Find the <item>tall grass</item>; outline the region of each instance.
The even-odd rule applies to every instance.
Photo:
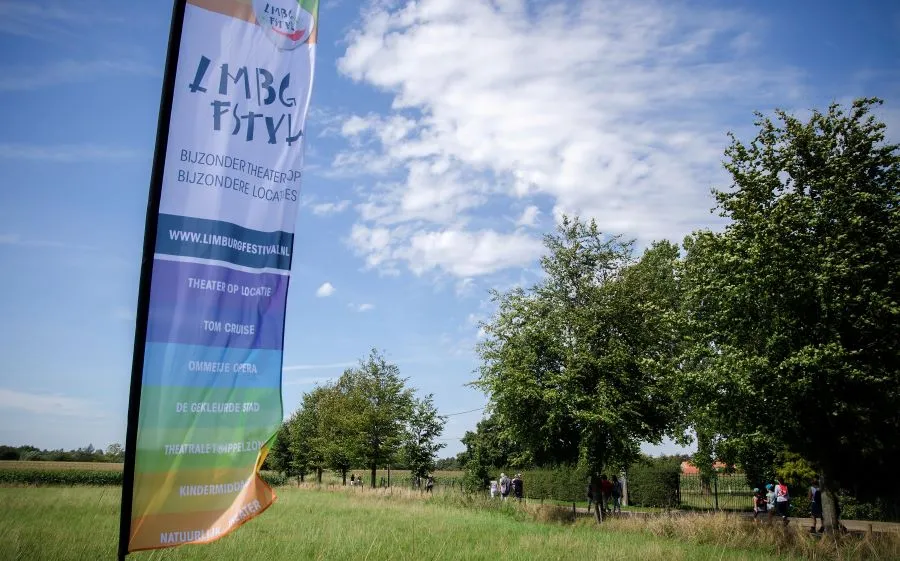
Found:
[[[273,561],[304,559],[402,560],[443,559],[474,561],[565,559],[579,560],[598,559],[657,561],[767,560],[774,558],[767,552],[681,542],[644,533],[599,531],[593,526],[549,524],[532,521],[530,511],[513,504],[446,492],[425,496],[410,490],[386,492],[343,489],[332,491],[282,487],[278,501],[270,509],[231,534],[213,543],[131,554],[129,560],[194,560],[255,559]],[[0,488],[0,559],[19,560],[41,559],[51,561],[115,558],[119,494],[114,488],[39,488]]]
[[[701,545],[714,545],[718,547],[767,551],[774,555],[788,555],[815,561],[884,561],[900,559],[900,532],[885,532],[869,534],[860,533],[833,538],[810,533],[794,525],[783,526],[779,521],[758,523],[747,517],[725,514],[683,514],[666,514],[643,517],[625,517],[613,518],[604,523],[602,531],[637,533],[657,537],[676,539],[683,542]]]

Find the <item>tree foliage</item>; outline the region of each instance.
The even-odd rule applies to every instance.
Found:
[[[811,462],[824,478],[827,519],[835,487],[865,473],[871,488],[893,483],[900,450],[900,374],[900,294],[900,156],[897,145],[885,144],[884,125],[869,114],[877,100],[860,99],[847,110],[834,103],[823,113],[817,111],[805,122],[779,110],[775,120],[759,115],[757,137],[748,145],[733,137],[726,155],[726,167],[733,179],[732,189],[714,192],[721,215],[731,220],[723,233],[697,232],[685,241],[687,253],[683,269],[687,348],[683,358],[693,414],[704,423],[726,437],[762,433]]]
[[[483,466],[486,471],[498,470],[502,468],[523,468],[528,465],[526,461],[527,453],[517,442],[505,436],[500,423],[494,415],[490,415],[477,423],[475,431],[467,431],[461,440],[466,449],[459,456],[459,462],[466,467]]]
[[[361,463],[370,469],[371,486],[376,487],[376,471],[378,466],[395,461],[406,436],[405,426],[413,410],[414,402],[414,391],[405,385],[406,379],[400,378],[399,367],[388,362],[375,349],[358,367],[346,370],[337,384],[347,388],[355,407],[349,422],[358,438]]]
[[[672,434],[680,415],[675,397],[675,353],[679,339],[677,329],[677,283],[674,273],[678,247],[665,242],[652,245],[637,262],[632,258],[632,243],[603,235],[593,223],[565,217],[556,232],[545,237],[548,254],[540,261],[547,278],[528,290],[518,288],[506,293],[493,293],[498,312],[484,327],[487,337],[478,350],[483,362],[475,385],[489,394],[501,437],[525,449],[524,461],[535,465],[580,464],[596,475],[604,468],[624,467],[638,457],[640,441],[656,441],[666,433]]]
[[[357,367],[346,370],[337,381],[318,387],[304,395],[300,407],[281,428],[272,451],[272,468],[302,477],[309,473],[316,473],[320,482],[322,470],[332,469],[342,476],[345,484],[347,472],[356,465],[371,469],[371,486],[376,486],[375,474],[378,467],[401,462],[421,476],[434,470],[435,454],[445,446],[438,441],[446,420],[437,414],[432,394],[417,400],[414,388],[408,387],[397,366],[386,361],[382,355],[374,350]]]
[[[405,442],[402,447],[402,458],[404,463],[414,477],[424,477],[435,470],[436,454],[447,445],[437,440],[443,432],[446,418],[439,415],[433,401],[433,396],[429,394],[423,398],[415,401],[407,421]]]

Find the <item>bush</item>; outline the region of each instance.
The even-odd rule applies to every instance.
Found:
[[[676,508],[680,505],[679,494],[680,474],[681,470],[680,463],[677,459],[665,458],[649,458],[631,466],[627,472],[627,483],[628,501],[630,505],[647,507]]]
[[[0,469],[0,485],[59,486],[75,486],[79,485],[98,486],[121,486],[123,482],[123,472],[116,470],[53,469]],[[287,479],[284,475],[274,472],[261,472],[261,478],[272,487],[286,485]]]
[[[282,473],[278,472],[270,471],[261,471],[260,476],[269,486],[273,487],[282,486],[286,484],[288,479],[286,475]]]
[[[68,486],[75,485],[112,486],[121,485],[123,480],[123,472],[116,470],[49,469],[0,469],[0,484],[11,485],[64,485]]]
[[[587,470],[573,466],[561,466],[555,468],[535,469],[522,472],[524,496],[530,499],[551,499],[569,502],[577,502],[586,500],[586,490],[589,479]]]
[[[838,497],[841,510],[841,518],[849,520],[888,521],[896,522],[900,520],[900,501],[883,498],[877,498],[870,501],[862,501],[851,495],[841,492]]]

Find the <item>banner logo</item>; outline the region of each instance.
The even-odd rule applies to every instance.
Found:
[[[253,0],[253,6],[258,24],[262,27],[267,37],[281,50],[292,50],[303,44],[311,37],[315,24],[315,16],[313,12],[317,4],[316,0]]]

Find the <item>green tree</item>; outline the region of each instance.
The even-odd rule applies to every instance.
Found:
[[[758,134],[748,146],[733,137],[724,163],[734,182],[729,190],[715,192],[718,209],[730,221],[723,233],[698,232],[685,240],[687,255],[683,270],[685,315],[690,348],[682,358],[695,408],[702,408],[724,436],[763,433],[809,461],[821,475],[826,531],[837,529],[836,492],[841,483],[853,482],[871,490],[897,484],[893,473],[900,459],[900,374],[900,296],[900,156],[897,145],[885,144],[885,126],[869,113],[878,100],[860,98],[847,110],[834,103],[823,113],[816,110],[806,122],[779,110],[775,120],[758,115]]]
[[[479,421],[474,431],[466,431],[461,440],[466,449],[459,454],[459,461],[465,467],[476,462],[484,466],[487,471],[495,471],[506,467],[519,468],[527,467],[528,452],[524,449],[507,433],[512,431],[504,431],[495,415],[491,415]]]
[[[528,466],[527,460],[530,456],[517,440],[512,439],[516,432],[508,430],[504,432],[496,416],[492,414],[478,422],[475,431],[467,431],[461,440],[466,449],[457,456],[460,463],[474,483],[477,482],[477,489],[483,489],[492,477],[496,477],[500,470],[506,468],[524,468]]]
[[[276,434],[276,438],[265,460],[264,465],[269,469],[291,476],[293,459],[290,448],[291,429],[291,425],[295,420],[298,413],[296,410],[290,418],[282,422]]]
[[[294,472],[303,481],[307,473],[315,473],[317,482],[322,483],[322,473],[326,466],[325,449],[326,436],[321,432],[320,413],[320,405],[330,390],[326,387],[317,387],[311,391],[304,393],[300,407],[291,418],[288,427],[288,447],[291,459],[291,466]]]
[[[406,387],[406,379],[400,377],[399,368],[394,364],[388,363],[382,355],[373,349],[367,359],[360,361],[360,366],[346,370],[338,382],[339,386],[347,388],[348,396],[352,404],[352,416],[348,418],[348,425],[357,439],[360,461],[370,469],[372,487],[376,487],[376,471],[379,466],[396,458],[406,435],[406,427],[414,406],[413,389]]]
[[[678,342],[678,285],[674,272],[679,248],[665,242],[652,245],[636,263],[632,257],[632,243],[601,234],[593,220],[589,223],[565,217],[555,233],[545,236],[548,253],[540,261],[547,278],[527,291],[520,288],[503,294],[493,293],[498,310],[490,322],[483,325],[488,338],[477,348],[483,362],[475,384],[489,395],[503,435],[521,443],[528,453],[528,461],[537,465],[582,464],[594,478],[604,469],[623,468],[638,458],[640,441],[658,441],[664,434],[673,434],[680,413],[674,398],[677,378],[673,376]],[[598,521],[602,520],[601,510],[594,510]]]
[[[125,452],[124,448],[121,444],[117,443],[113,443],[108,445],[105,452],[105,457],[107,461],[114,462],[120,462],[124,461]]]
[[[429,394],[423,398],[415,400],[407,421],[407,434],[402,450],[403,461],[412,473],[413,477],[424,477],[435,469],[436,454],[447,445],[437,440],[441,436],[447,419],[439,415],[433,401],[433,395]]]
[[[360,460],[362,444],[355,417],[358,408],[363,406],[359,396],[348,383],[348,378],[342,378],[336,384],[327,386],[322,391],[317,418],[320,437],[319,441],[325,464],[342,477],[342,483],[346,485],[347,472]]]
[[[773,482],[776,475],[776,462],[782,446],[769,434],[755,432],[724,440],[718,446],[718,458],[726,464],[739,466],[744,473],[747,483],[751,487],[763,488],[766,483]]]

